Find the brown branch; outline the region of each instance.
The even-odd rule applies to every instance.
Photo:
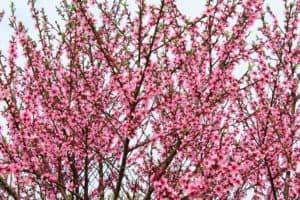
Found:
[[[99,198],[100,200],[104,200],[104,184],[103,179],[104,175],[103,170],[103,165],[102,161],[99,161],[99,169],[98,167],[99,181],[98,186]]]
[[[159,167],[161,171],[160,172],[156,178],[156,180],[158,180],[162,177],[165,172],[165,171],[168,167],[176,155],[179,148],[181,144],[182,139],[178,139],[178,141],[176,143],[174,148],[167,158],[163,161]],[[151,185],[148,190],[144,198],[144,200],[150,200],[152,194],[154,190],[154,189],[153,185]]]
[[[272,191],[274,199],[275,200],[277,200],[276,188],[274,183],[274,179],[271,172],[270,168],[266,159],[265,160],[265,164],[267,168],[268,175],[271,186]]]
[[[19,200],[18,196],[16,192],[15,190],[14,192],[14,189],[10,187],[6,181],[0,176],[0,189],[2,189],[7,192],[7,194],[11,196],[12,197],[14,198],[12,199]]]
[[[130,139],[126,138],[124,144],[124,151],[122,159],[121,166],[119,172],[119,176],[115,191],[114,192],[114,200],[117,200],[120,192],[122,180],[123,179],[126,166],[128,153],[129,153],[129,140]]]
[[[85,155],[86,153],[85,157],[84,170],[84,200],[88,200],[89,198],[88,190],[89,188],[89,167],[88,150],[88,129],[86,128],[83,132],[85,135]]]
[[[75,194],[79,194],[79,177],[78,172],[76,168],[75,161],[75,156],[74,154],[71,156],[68,155],[68,158],[71,163],[71,169],[73,176],[73,181],[75,188]]]

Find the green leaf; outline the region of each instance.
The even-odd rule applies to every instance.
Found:
[[[65,41],[65,33],[63,33],[61,34],[62,40],[63,41]]]
[[[48,91],[44,91],[42,94],[43,97],[48,98],[49,96],[49,95]]]
[[[127,2],[126,1],[122,2],[124,1],[120,2],[120,5],[124,7],[125,8],[129,7],[128,6]]]
[[[50,62],[47,60],[45,60],[44,63],[46,69],[49,69],[50,67]]]
[[[70,6],[70,11],[73,12],[75,11],[75,6],[76,5],[72,4]]]
[[[225,31],[225,35],[226,39],[230,39],[231,37],[231,33],[229,31]]]
[[[160,23],[159,26],[160,29],[164,29],[165,28],[165,24],[164,23]]]
[[[221,137],[223,137],[227,134],[225,130],[222,130],[221,133]]]
[[[250,63],[248,65],[248,70],[251,71],[252,70],[254,65]]]
[[[10,3],[10,10],[12,15],[15,15],[16,8],[14,3],[12,0]]]
[[[204,167],[201,165],[199,169],[201,171],[199,172],[204,172]]]
[[[75,27],[75,23],[76,22],[72,21],[70,23],[70,28],[74,28]]]
[[[190,130],[188,127],[185,127],[184,130],[184,135],[188,133]]]

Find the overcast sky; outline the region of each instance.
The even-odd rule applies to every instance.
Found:
[[[13,1],[16,6],[16,14],[19,20],[22,20],[26,27],[30,28],[33,33],[33,24],[30,16],[29,9],[26,3],[28,0],[0,0],[0,11],[3,10],[6,12],[4,17],[0,25],[1,36],[0,39],[0,46],[1,50],[6,49],[9,38],[12,32],[8,25],[8,20],[10,12],[9,10],[10,2]],[[203,7],[205,0],[176,0],[178,7],[183,13],[192,18],[198,15],[202,11],[204,7]],[[40,7],[44,7],[49,17],[50,21],[59,20],[56,14],[55,6],[59,3],[59,0],[37,0],[37,3]],[[266,4],[269,4],[276,15],[279,16],[279,21],[283,21],[283,6],[280,0],[266,0]],[[134,6],[136,0],[128,0],[129,6]],[[157,3],[161,0],[147,0],[147,2],[152,2]]]

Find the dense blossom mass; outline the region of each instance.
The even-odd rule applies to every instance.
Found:
[[[300,198],[300,112],[299,108],[300,54],[300,30],[299,26],[300,0],[288,0],[276,1],[284,6],[284,18],[282,22],[262,0],[206,0],[204,11],[191,20],[179,10],[174,0],[160,0],[159,4],[152,4],[144,0],[136,0],[134,12],[124,0],[105,1],[87,0],[60,1],[57,11],[60,22],[50,22],[44,10],[37,6],[35,0],[29,0],[28,4],[35,27],[35,36],[31,35],[11,5],[10,25],[13,30],[7,49],[2,49],[0,56],[0,90],[1,114],[5,122],[1,124],[0,153],[0,199],[63,199],[67,200],[110,199],[146,200],[155,199],[187,200],[198,199],[260,199],[287,200]],[[10,14],[1,12],[0,18]],[[241,71],[239,75],[234,75],[236,70]]]

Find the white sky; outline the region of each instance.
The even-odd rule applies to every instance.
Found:
[[[25,27],[29,28],[29,33],[32,37],[37,34],[34,28],[33,20],[31,18],[28,6],[27,5],[27,0],[0,0],[0,11],[3,10],[5,11],[5,15],[0,25],[0,50],[2,50],[2,53],[6,54],[7,50],[8,42],[12,33],[11,29],[8,25],[9,22],[8,19],[10,15],[10,2],[14,1],[16,8],[16,17],[24,23]],[[175,0],[179,9],[185,14],[189,17],[193,18],[199,15],[203,11],[206,0]],[[37,5],[44,8],[48,16],[50,22],[54,22],[55,20],[60,21],[60,19],[57,15],[55,6],[59,4],[60,0],[37,0]],[[284,21],[284,8],[282,0],[265,0],[265,4],[270,6],[274,13],[278,17],[280,24]],[[239,77],[248,69],[248,64],[241,63],[239,67],[238,66],[234,72],[235,77]],[[128,4],[134,9],[135,7],[135,0],[127,0]],[[150,3],[155,3],[159,4],[160,0],[145,0]]]
[[[0,41],[0,49],[7,49],[7,44],[10,36],[12,32],[8,24],[8,18],[10,14],[10,2],[13,1],[16,7],[16,14],[19,20],[22,20],[26,27],[29,27],[33,31],[33,25],[32,20],[30,16],[29,9],[26,3],[28,0],[0,0],[0,11],[3,10],[6,12],[4,17],[0,25],[0,34],[1,32]],[[205,0],[176,0],[178,8],[185,14],[190,17],[196,17],[202,11]],[[55,7],[60,1],[58,0],[37,0],[37,4],[45,9],[47,14],[50,21],[59,20],[57,17]],[[283,6],[281,0],[265,0],[267,5],[269,4],[276,15],[279,17],[280,21],[283,21]],[[146,2],[156,3],[160,2],[160,0],[149,0]],[[128,0],[129,5],[134,5],[135,0]]]

